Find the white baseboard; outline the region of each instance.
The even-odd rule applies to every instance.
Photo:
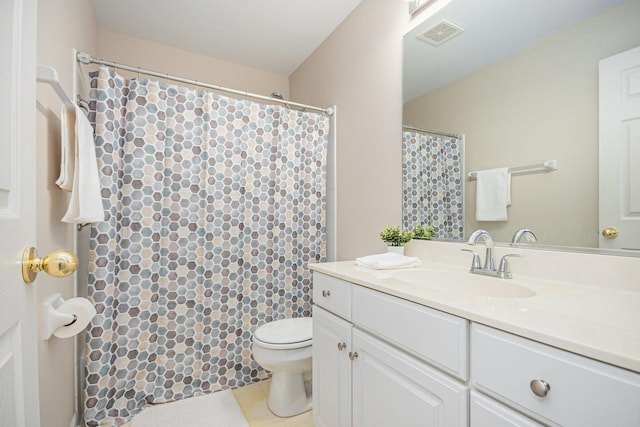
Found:
[[[70,425],[70,427],[80,427],[77,420],[77,413],[74,413],[71,420]]]

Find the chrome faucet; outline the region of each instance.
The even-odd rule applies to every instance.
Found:
[[[514,233],[511,243],[514,244],[520,243],[521,239],[526,236],[526,240],[528,243],[532,243],[537,241],[537,237],[535,235],[532,230],[525,228],[521,228]]]
[[[473,258],[472,265],[470,269],[470,273],[484,275],[506,279],[511,279],[512,277],[508,258],[513,257],[524,258],[524,255],[516,254],[508,254],[503,256],[500,261],[498,269],[495,268],[494,249],[494,242],[489,233],[485,230],[476,230],[469,236],[468,244],[475,246],[481,238],[484,240],[486,248],[484,267],[481,267],[480,257],[477,252],[467,249],[461,249],[464,251],[473,252]]]
[[[495,270],[494,247],[494,242],[489,233],[485,230],[480,229],[473,232],[469,237],[468,244],[475,246],[480,238],[483,238],[486,248],[485,256],[485,260],[483,270],[490,271]]]

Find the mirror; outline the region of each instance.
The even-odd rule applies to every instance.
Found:
[[[497,241],[510,242],[515,231],[521,228],[533,229],[538,239],[537,245],[590,248],[598,248],[600,235],[598,216],[599,125],[598,74],[600,60],[640,46],[640,0],[567,0],[560,2],[542,2],[538,0],[453,0],[404,36],[403,124],[417,128],[464,135],[464,163],[462,181],[464,192],[464,239],[475,229],[487,229]],[[476,181],[466,176],[469,172],[506,167],[516,167],[542,163],[549,160],[557,160],[557,171],[511,175],[511,204],[508,208],[508,221],[476,222]],[[423,37],[435,39],[428,43]]]

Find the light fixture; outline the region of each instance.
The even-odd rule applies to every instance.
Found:
[[[426,8],[428,6],[435,3],[441,2],[444,0],[404,0],[405,2],[409,4],[409,14],[414,15]]]
[[[424,4],[429,2],[429,0],[404,0],[405,2],[409,4],[409,12],[410,14],[414,14],[420,9],[421,9]]]

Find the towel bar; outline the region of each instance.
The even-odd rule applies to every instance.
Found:
[[[60,98],[64,104],[70,105],[74,105],[70,98],[59,83],[57,71],[52,67],[44,65],[38,64],[37,67],[37,81],[46,83],[50,84],[56,93]]]
[[[558,169],[557,160],[548,160],[543,163],[514,167],[508,168],[512,174],[522,174],[553,171]],[[471,179],[477,179],[477,172],[475,171],[469,173],[468,176]]]

